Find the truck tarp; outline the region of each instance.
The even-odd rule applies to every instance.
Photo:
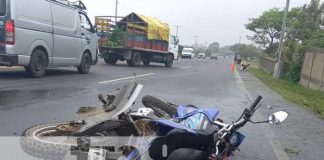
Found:
[[[169,25],[166,23],[161,22],[159,19],[152,17],[136,13],[133,13],[128,16],[125,17],[129,17],[134,14],[138,17],[144,22],[147,23],[147,27],[146,30],[147,34],[147,38],[150,40],[160,40],[169,41],[169,37],[170,29]],[[128,23],[128,26],[133,26],[131,27],[140,28],[135,26],[138,26],[132,23]]]

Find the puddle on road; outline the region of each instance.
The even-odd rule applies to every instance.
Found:
[[[77,94],[84,94],[85,88],[71,87],[69,88],[45,89],[41,90],[16,90],[0,91],[0,111],[15,108],[19,108],[35,103],[43,101],[47,101],[56,100],[54,99],[69,97],[74,96]]]

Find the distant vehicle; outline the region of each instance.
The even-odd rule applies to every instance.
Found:
[[[107,64],[115,65],[118,60],[123,61],[127,61],[128,66],[134,67],[139,66],[142,61],[144,65],[148,66],[151,62],[164,63],[166,67],[172,67],[173,63],[173,60],[177,58],[178,50],[178,42],[173,35],[170,38],[170,29],[169,25],[153,17],[135,13],[132,13],[127,16],[122,18],[118,22],[111,21],[116,18],[113,16],[100,16],[96,17],[97,31],[99,35],[99,48],[101,56]]]
[[[201,58],[205,59],[206,58],[206,54],[204,53],[199,53],[198,55],[198,59],[202,59]]]
[[[187,59],[185,58],[193,59],[195,54],[194,51],[194,49],[192,48],[184,48],[182,52],[182,59]]]
[[[210,59],[213,60],[217,60],[218,58],[218,54],[216,53],[212,53]]]
[[[86,6],[80,1],[74,3],[64,0],[4,0],[0,0],[1,5],[0,10],[0,65],[5,66],[24,66],[27,72],[33,77],[41,77],[45,75],[47,67],[60,67],[75,66],[80,74],[84,74],[88,73],[90,69],[90,65],[95,64],[97,59],[97,37],[94,28],[90,22],[86,12]]]

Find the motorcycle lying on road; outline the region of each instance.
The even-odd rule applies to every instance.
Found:
[[[287,118],[288,114],[282,111],[274,113],[270,116],[269,120],[261,122],[252,122],[251,118],[257,109],[257,106],[261,99],[259,96],[249,109],[245,109],[241,117],[232,124],[226,124],[221,120],[217,118],[219,111],[216,109],[202,109],[192,105],[182,106],[177,106],[173,104],[164,102],[152,96],[145,96],[142,100],[145,107],[134,111],[132,109],[143,85],[136,83],[134,80],[120,88],[115,92],[106,96],[98,95],[98,99],[103,103],[103,108],[89,107],[81,107],[77,113],[77,119],[69,122],[43,124],[31,127],[24,131],[21,138],[21,146],[24,151],[29,154],[44,159],[64,159],[68,154],[75,155],[79,159],[97,160],[120,159],[195,159],[223,159],[229,156],[237,149],[244,139],[244,135],[238,132],[238,129],[244,126],[247,122],[279,124]]]
[[[263,123],[268,123],[276,125],[280,124],[288,117],[288,113],[281,111],[271,114],[268,120],[256,122],[252,122],[251,118],[259,107],[257,107],[262,98],[261,96],[258,96],[254,103],[250,107],[245,109],[240,117],[236,121],[231,124],[224,123],[221,119],[217,118],[218,112],[216,109],[200,109],[191,105],[185,107],[181,106],[178,107],[176,116],[172,119],[168,119],[152,120],[152,121],[157,123],[158,126],[168,126],[169,128],[166,133],[152,141],[150,146],[149,153],[152,159],[158,159],[175,160],[179,159],[194,160],[224,160],[231,156],[234,151],[238,150],[245,137],[242,133],[238,132],[239,129],[243,127],[249,122],[254,124]],[[180,124],[185,127],[185,128],[178,125]]]

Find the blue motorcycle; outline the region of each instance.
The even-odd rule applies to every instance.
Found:
[[[283,122],[288,116],[287,112],[281,111],[271,114],[268,120],[257,122],[253,122],[251,119],[258,107],[257,107],[262,98],[260,95],[251,106],[245,109],[241,116],[236,121],[231,124],[227,124],[217,117],[220,112],[216,109],[204,109],[196,107],[192,105],[182,106],[178,106],[175,113],[171,111],[175,110],[172,105],[163,102],[153,97],[144,97],[143,102],[144,106],[152,108],[156,112],[166,112],[162,115],[174,114],[171,119],[156,119],[151,121],[150,124],[156,127],[156,134],[158,137],[151,141],[149,149],[149,154],[152,159],[163,160],[175,160],[179,159],[194,160],[201,160],[205,159],[214,160],[224,160],[231,156],[234,151],[238,150],[245,137],[243,134],[237,131],[248,122],[256,124],[259,123],[268,123],[277,125]]]

